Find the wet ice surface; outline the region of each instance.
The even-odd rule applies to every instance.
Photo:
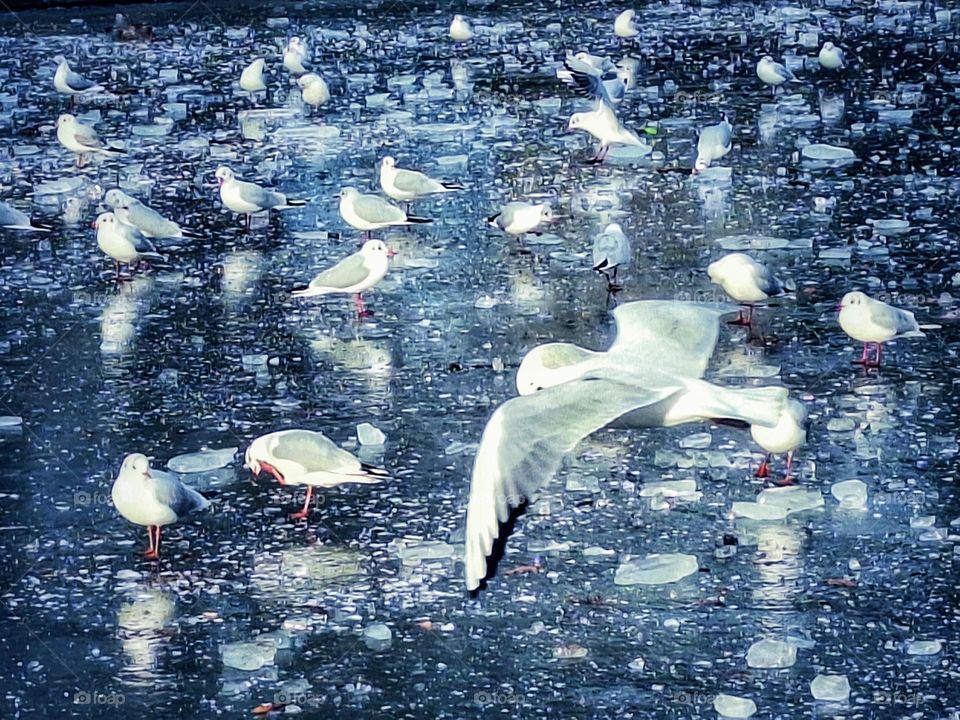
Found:
[[[584,716],[713,717],[716,697],[728,712],[769,717],[950,717],[958,708],[955,673],[957,528],[955,387],[957,294],[956,17],[917,3],[879,2],[867,10],[834,0],[821,9],[745,4],[645,6],[640,37],[623,46],[610,35],[613,10],[594,2],[576,12],[506,2],[471,12],[478,39],[457,49],[444,39],[450,16],[412,3],[244,12],[208,2],[164,14],[150,46],[103,40],[112,15],[21,15],[33,34],[8,21],[0,62],[4,200],[56,229],[48,235],[4,237],[3,406],[3,693],[12,716],[245,717],[261,703],[362,717]],[[514,395],[513,370],[526,349],[552,339],[605,348],[611,333],[604,283],[589,272],[591,240],[609,221],[622,224],[636,252],[621,298],[722,299],[702,270],[727,249],[754,252],[796,286],[796,298],[758,312],[766,345],[725,328],[712,368],[726,382],[778,378],[808,401],[811,441],[797,453],[801,494],[766,493],[752,474],[761,456],[742,433],[712,425],[636,433],[605,431],[587,441],[519,524],[497,577],[479,604],[464,600],[459,562],[467,481],[479,435],[493,407]],[[375,317],[357,324],[349,298],[291,301],[288,291],[356,247],[358,236],[340,221],[333,196],[343,184],[375,189],[374,162],[388,151],[404,165],[468,185],[468,191],[414,205],[434,225],[381,234],[400,254],[368,302]],[[230,455],[261,433],[295,425],[317,429],[393,475],[384,483],[322,492],[310,525],[286,520],[303,495],[248,475]],[[551,75],[565,49],[639,58],[638,83],[618,112],[654,146],[651,152],[612,151],[607,167],[582,166],[591,149],[583,136],[561,134],[569,113],[581,108]],[[164,531],[164,562],[142,562],[143,533],[116,516],[108,497],[121,456],[134,450],[174,463],[215,501],[212,511]],[[180,244],[171,262],[117,288],[89,230],[101,193],[117,183],[203,236]],[[855,349],[835,324],[832,306],[853,285],[944,326],[925,341],[897,341],[879,373],[849,367]],[[54,117],[66,107],[51,94],[52,57],[61,52],[116,95],[81,103],[80,117],[135,152],[78,170],[52,139]],[[313,202],[242,231],[208,184],[220,163]],[[481,221],[510,199],[553,202],[560,219],[524,253]],[[334,100],[308,119],[278,57],[293,34],[307,37]],[[692,165],[696,128],[715,122],[721,107],[735,112],[735,150],[698,179],[656,168]],[[773,98],[753,73],[762,42],[775,36],[802,82]],[[678,582],[617,586],[617,569],[632,558],[690,556]],[[257,107],[235,86],[240,70],[256,55],[267,57],[270,93]],[[785,669],[749,668],[748,648],[764,639],[794,649],[797,661]],[[813,55],[829,34],[854,59],[844,81],[818,70]],[[849,678],[849,703],[824,705],[810,689],[818,675]],[[383,446],[356,440],[363,422],[384,433]]]

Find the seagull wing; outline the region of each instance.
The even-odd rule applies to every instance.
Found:
[[[501,535],[513,512],[530,501],[558,470],[564,457],[584,438],[633,410],[665,400],[679,389],[674,385],[648,389],[627,374],[604,369],[570,382],[548,388],[534,394],[510,399],[494,412],[484,430],[473,467],[466,523],[465,578],[467,590],[476,590],[489,575],[488,559]]]
[[[404,223],[408,220],[406,213],[401,209],[374,195],[361,195],[354,201],[354,210],[358,216],[367,222],[374,224]]]
[[[343,259],[330,268],[321,273],[311,281],[310,288],[326,288],[342,290],[356,286],[366,280],[370,272],[366,265],[364,256],[358,252]]]
[[[654,367],[687,377],[702,377],[713,353],[719,336],[719,317],[737,310],[735,305],[672,301],[637,301],[618,306],[613,313],[616,323],[617,335],[608,352],[612,355],[629,355],[635,363],[649,367]]]
[[[154,494],[158,502],[172,509],[178,518],[191,512],[204,509],[209,505],[209,501],[198,492],[186,486],[173,474],[151,468],[150,473]]]

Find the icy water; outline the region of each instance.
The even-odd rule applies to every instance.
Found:
[[[55,229],[48,235],[3,237],[0,414],[23,418],[2,423],[0,685],[9,717],[246,717],[264,702],[312,717],[713,717],[720,692],[753,700],[761,717],[944,718],[957,717],[957,372],[957,160],[958,16],[926,3],[882,1],[874,5],[650,4],[638,14],[643,35],[627,42],[612,36],[613,7],[502,3],[461,7],[479,30],[476,40],[456,48],[445,35],[453,10],[399,0],[376,5],[190,3],[127,9],[135,21],[156,25],[154,42],[118,44],[106,34],[113,10],[26,13],[4,19],[0,58],[3,198]],[[498,575],[478,602],[464,596],[460,557],[470,469],[483,426],[495,406],[514,396],[513,371],[527,349],[555,338],[603,349],[612,335],[612,303],[646,298],[723,299],[704,269],[727,249],[748,249],[795,285],[796,295],[760,312],[757,332],[725,327],[709,376],[723,383],[783,382],[810,407],[813,427],[796,460],[809,508],[772,523],[732,518],[732,502],[753,500],[765,485],[752,476],[762,454],[743,432],[707,425],[644,432],[604,431],[586,441],[517,527]],[[357,247],[360,236],[339,218],[335,193],[345,184],[376,191],[375,162],[385,154],[469,189],[414,205],[433,225],[378,234],[399,252],[386,278],[366,299],[375,316],[358,323],[349,297],[296,301],[288,291]],[[264,432],[298,426],[316,429],[394,474],[388,483],[324,491],[309,523],[288,521],[303,494],[246,472],[231,454]],[[637,59],[637,84],[617,112],[655,145],[650,157],[589,167],[587,137],[563,134],[568,115],[584,106],[553,75],[566,50]],[[212,498],[214,509],[165,530],[162,562],[143,560],[144,532],[120,518],[110,503],[110,486],[125,453],[143,451],[161,468],[174,456],[214,449],[226,456],[175,463]],[[172,260],[118,284],[90,229],[103,191],[118,185],[203,235],[169,249]],[[859,349],[838,328],[833,307],[845,291],[857,288],[907,309],[943,329],[892,344],[880,371],[850,366]],[[84,99],[77,112],[131,152],[78,169],[55,140],[54,121],[68,106],[52,92],[53,56],[61,53],[113,94]],[[219,203],[212,172],[221,165],[312,202],[244,229]],[[330,105],[308,116],[278,54],[291,35],[305,36],[334,94]],[[482,221],[511,199],[551,202],[559,219],[525,251]],[[615,300],[589,266],[592,237],[615,219],[633,242],[634,261]],[[662,587],[614,584],[619,564],[652,553],[692,554],[700,571]],[[735,114],[735,150],[703,179],[659,168],[691,167],[697,127],[716,122],[722,109]],[[802,81],[774,99],[753,72],[763,48],[788,61]],[[790,668],[751,669],[747,649],[764,638],[787,642],[797,654]],[[259,54],[267,59],[270,96],[253,101],[235,85],[241,69]],[[809,683],[818,675],[846,675],[852,691],[846,703],[815,701]],[[838,78],[817,69],[816,49],[829,38],[846,49],[850,67]],[[841,508],[830,487],[855,478],[867,485],[865,508]],[[801,150],[812,142],[851,149],[854,163],[807,160]],[[643,487],[662,480],[694,480],[697,491],[666,500]],[[358,448],[355,426],[367,421],[387,433],[384,448]]]

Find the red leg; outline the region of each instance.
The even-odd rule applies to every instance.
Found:
[[[372,315],[373,313],[367,310],[363,301],[362,294],[358,293],[355,298],[356,311],[359,317],[367,317]]]
[[[782,480],[777,482],[778,485],[785,486],[793,484],[793,478],[791,474],[793,459],[793,450],[787,453],[787,459],[786,472]]]
[[[307,492],[304,505],[301,511],[290,515],[290,519],[297,520],[307,518],[309,514],[309,505],[312,498],[312,486],[308,486]]]
[[[879,368],[881,364],[882,354],[882,343],[875,343],[875,357],[873,366]]]
[[[750,327],[752,323],[752,306],[748,305],[740,308],[737,319],[732,321],[728,321],[728,324],[739,326]],[[748,313],[746,316],[744,313],[744,307],[747,309]]]
[[[144,557],[151,560],[159,559],[159,555],[158,551],[159,545],[159,526],[148,526],[147,529],[148,530],[149,546],[148,550],[144,553]],[[154,538],[154,529],[156,529],[156,541]]]
[[[756,471],[755,476],[757,478],[765,478],[769,476],[769,462],[771,455],[767,453],[763,461]]]
[[[852,364],[859,364],[865,366],[869,364],[868,357],[868,353],[869,343],[864,343],[864,344],[861,356],[859,360],[854,360]]]

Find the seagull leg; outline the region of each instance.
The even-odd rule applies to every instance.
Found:
[[[145,559],[155,560],[159,559],[159,541],[160,527],[149,525],[147,526],[149,542],[149,548],[144,554]],[[154,530],[156,530],[156,539],[154,539]]]
[[[373,315],[373,313],[366,309],[361,293],[357,293],[355,297],[355,304],[356,310],[358,317],[368,317]]]
[[[763,461],[756,471],[755,476],[757,478],[765,478],[769,476],[769,462],[771,458],[771,454],[767,453]]]
[[[309,513],[309,505],[312,498],[312,486],[308,486],[304,505],[301,511],[290,515],[290,519],[295,520],[304,519],[308,517]]]
[[[738,312],[738,316],[736,320],[730,321],[726,324],[748,327],[752,325],[752,306],[747,305],[741,307]],[[746,316],[743,309],[746,308],[748,313]]]
[[[856,360],[850,361],[854,364],[857,364],[866,366],[868,363],[868,350],[870,343],[864,343],[862,353],[860,358]]]
[[[787,454],[787,458],[786,471],[784,476],[781,480],[776,482],[778,485],[783,486],[792,485],[794,479],[791,475],[794,451],[789,451]]]

